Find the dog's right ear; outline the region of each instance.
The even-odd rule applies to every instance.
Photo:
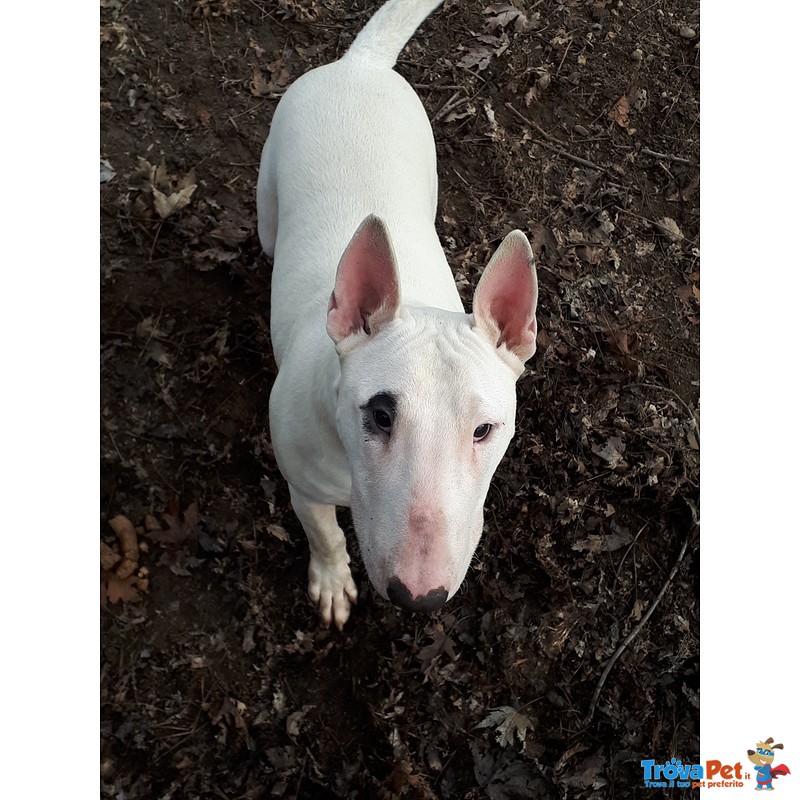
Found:
[[[538,297],[537,276],[530,245],[525,235],[520,230],[514,230],[505,237],[482,274],[474,293],[473,312],[476,327],[482,331],[497,348],[515,357],[520,371],[524,363],[535,354],[537,330],[536,312]]]
[[[363,332],[369,335],[374,334],[395,318],[400,305],[400,288],[395,256],[385,223],[378,216],[370,215],[359,226],[343,254],[338,266],[334,290],[329,303],[327,319],[327,332],[336,344],[355,333]]]

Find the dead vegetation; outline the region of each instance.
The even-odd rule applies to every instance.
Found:
[[[321,630],[304,594],[307,547],[271,453],[266,406],[275,370],[269,347],[269,267],[255,236],[254,188],[260,152],[277,99],[294,78],[342,53],[377,3],[331,1],[179,0],[169,4],[101,0],[102,450],[101,590],[103,639],[101,773],[103,797],[617,798],[639,796],[642,758],[695,758],[698,753],[698,613],[699,25],[697,4],[681,2],[446,3],[410,42],[397,67],[417,89],[433,121],[440,161],[439,233],[468,309],[478,275],[500,238],[515,226],[529,232],[540,268],[539,350],[519,384],[518,432],[488,494],[484,540],[462,592],[437,615],[408,615],[379,600],[356,565],[361,599],[343,634]]]

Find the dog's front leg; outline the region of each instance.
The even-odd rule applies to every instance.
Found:
[[[351,605],[357,601],[357,591],[349,566],[350,558],[346,548],[345,535],[336,521],[335,506],[314,503],[290,485],[291,502],[295,513],[302,525],[309,541],[310,551],[308,595],[318,605],[323,623],[328,627],[332,620],[341,631],[348,618]]]

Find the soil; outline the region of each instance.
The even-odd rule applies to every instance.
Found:
[[[257,244],[254,192],[261,149],[279,96],[301,73],[340,56],[378,5],[374,0],[178,0],[172,3],[101,0],[102,413],[101,418],[101,796],[111,798],[621,798],[645,796],[641,759],[696,761],[699,756],[699,558],[697,533],[699,460],[699,3],[677,0],[541,0],[537,3],[447,3],[427,20],[400,57],[397,69],[414,85],[431,117],[439,155],[440,201],[437,230],[468,310],[477,278],[503,235],[517,226],[529,235],[536,251],[540,289],[538,351],[519,383],[518,431],[488,491],[483,540],[461,592],[438,613],[412,615],[388,604],[373,591],[358,557],[348,511],[339,514],[349,536],[360,600],[343,632],[322,628],[306,594],[307,545],[271,452],[267,406],[275,371],[269,340],[269,263]],[[685,789],[666,788],[661,797],[683,797]]]

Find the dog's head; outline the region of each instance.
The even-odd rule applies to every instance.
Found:
[[[537,285],[530,246],[521,231],[511,232],[503,241],[478,282],[472,315],[402,305],[395,259],[386,226],[376,217],[368,217],[359,227],[341,259],[328,313],[327,328],[340,356],[341,372],[336,422],[348,456],[352,483],[351,507],[358,540],[371,582],[381,595],[410,610],[432,610],[441,606],[460,587],[483,530],[483,506],[491,479],[514,433],[516,402],[515,383],[535,350]]]
[[[763,766],[773,764],[776,749],[783,749],[784,745],[781,743],[774,744],[774,739],[771,737],[763,742],[757,742],[757,747],[756,751],[750,750],[747,751],[748,759],[757,766]]]

